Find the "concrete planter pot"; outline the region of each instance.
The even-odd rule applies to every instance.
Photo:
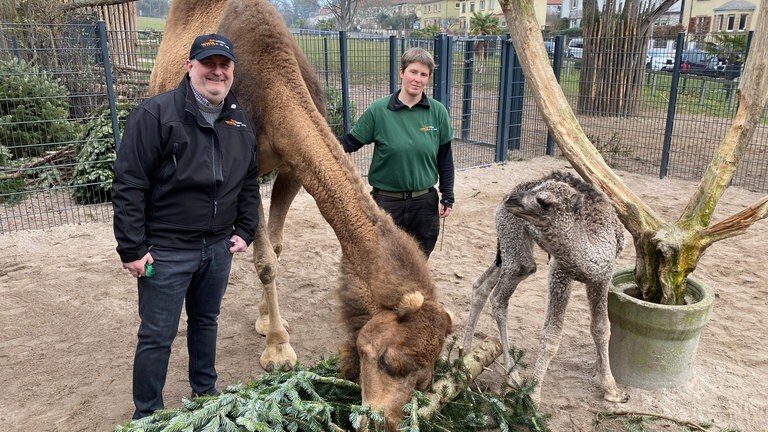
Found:
[[[677,306],[662,305],[641,300],[634,296],[638,291],[635,285],[633,268],[624,268],[614,272],[612,280],[613,284],[608,297],[608,311],[611,327],[609,350],[611,369],[617,383],[650,390],[679,386],[689,381],[692,375],[694,359],[698,346],[701,330],[709,319],[714,299],[713,291],[690,275],[687,279],[686,297],[690,299],[690,304]]]

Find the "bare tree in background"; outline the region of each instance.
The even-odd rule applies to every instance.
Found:
[[[354,27],[355,22],[354,22],[360,2],[360,0],[323,0],[325,6],[329,9],[336,19],[339,30],[348,30]]]
[[[136,0],[78,0],[70,2],[43,0],[0,0],[0,22],[27,22],[32,23],[36,22],[57,23],[64,22],[74,14],[78,14],[79,10],[91,7],[112,5],[132,2]]]
[[[300,21],[305,20],[313,15],[320,8],[320,4],[318,0],[270,0],[270,3],[273,4],[283,17],[287,25],[291,26]]]
[[[645,73],[646,53],[652,27],[655,20],[670,8],[677,0],[646,1],[642,0],[605,0],[601,11],[597,0],[584,0],[583,27],[584,46],[577,107],[578,112],[608,116],[634,115],[640,105],[642,94],[642,79]]]

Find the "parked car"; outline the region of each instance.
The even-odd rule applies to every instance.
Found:
[[[667,70],[671,70],[674,66],[674,51],[671,52],[665,49],[649,49],[649,50],[646,56],[646,69],[654,71]]]
[[[741,72],[741,64],[733,64],[729,65],[727,61],[718,59],[716,55],[699,50],[686,50],[682,52],[680,73],[721,78],[732,80],[740,76]],[[661,70],[665,70],[672,71],[674,65],[664,65]]]
[[[583,56],[583,39],[579,38],[571,40],[568,45],[567,57],[573,59],[581,59]]]

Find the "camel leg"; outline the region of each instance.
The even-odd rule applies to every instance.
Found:
[[[566,310],[570,295],[572,280],[561,271],[555,259],[550,260],[549,287],[546,318],[541,337],[539,352],[535,365],[533,377],[537,385],[531,396],[534,404],[539,405],[541,398],[541,390],[545,374],[552,359],[558,351],[562,335],[562,329]]]
[[[473,283],[471,300],[471,304],[469,316],[465,329],[463,346],[466,351],[470,351],[472,343],[474,330],[482,310],[487,301],[492,289],[497,284],[500,268],[494,263]]]
[[[274,181],[271,195],[269,216],[266,234],[260,232],[261,236],[268,242],[264,246],[265,250],[270,249],[276,257],[272,258],[270,253],[265,260],[269,263],[275,262],[274,266],[268,266],[268,271],[263,278],[259,270],[260,277],[265,286],[276,278],[277,270],[277,264],[283,248],[283,231],[288,211],[301,185],[290,172],[280,172]],[[269,309],[267,299],[267,291],[265,287],[259,306],[259,317],[255,324],[256,331],[260,334],[266,336],[269,330]],[[281,319],[283,327],[290,329],[288,322]]]
[[[266,322],[266,347],[260,358],[260,363],[263,369],[269,372],[281,367],[286,370],[292,369],[298,359],[290,343],[290,338],[280,313],[277,295],[276,284],[278,252],[282,250],[282,232],[288,208],[299,189],[298,183],[289,177],[285,179],[278,175],[273,188],[270,209],[270,218],[266,229],[264,223],[259,224],[254,250],[254,264],[264,288],[263,297],[259,306],[261,323]],[[264,221],[264,215],[263,206],[260,206],[260,220]],[[275,241],[274,245],[271,240]]]
[[[498,283],[491,295],[492,315],[497,323],[503,350],[504,364],[508,371],[512,368],[507,328],[508,312],[508,305],[510,298],[521,281],[536,272],[537,267],[533,255],[533,239],[526,231],[521,219],[498,211],[495,216],[498,241],[497,263],[501,268]],[[515,385],[520,381],[517,371],[513,371],[510,376]]]
[[[519,376],[516,370],[512,370],[513,366],[510,351],[509,339],[507,327],[508,319],[508,310],[509,300],[519,284],[535,271],[535,266],[531,256],[531,262],[532,266],[520,266],[516,265],[511,268],[505,265],[502,266],[501,273],[498,284],[491,294],[492,315],[496,322],[499,331],[503,352],[504,365],[508,372],[511,371],[510,377],[515,384],[520,382]]]
[[[604,391],[604,399],[613,402],[623,403],[629,401],[629,395],[618,388],[610,370],[609,353],[610,325],[607,309],[607,297],[610,284],[607,279],[599,283],[591,284],[587,285],[587,294],[590,307],[591,317],[591,334],[595,344],[597,353],[597,368],[598,378]]]

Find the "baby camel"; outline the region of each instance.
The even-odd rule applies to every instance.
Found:
[[[533,242],[537,244],[550,255],[549,292],[546,317],[533,377],[538,384],[531,397],[536,405],[540,403],[542,382],[549,364],[559,348],[564,318],[573,279],[586,284],[591,316],[591,334],[596,346],[598,375],[606,400],[614,402],[626,402],[630,397],[618,388],[610,370],[608,350],[610,327],[607,311],[607,298],[614,262],[624,246],[624,229],[609,201],[593,187],[571,174],[557,171],[537,180],[518,185],[500,203],[495,213],[498,240],[497,259],[474,283],[470,313],[465,332],[464,347],[469,350],[479,315],[490,295],[493,315],[499,328],[506,368],[511,368],[507,330],[507,310],[509,300],[519,283],[536,271],[536,264],[533,257]],[[515,371],[511,379],[519,381]]]

